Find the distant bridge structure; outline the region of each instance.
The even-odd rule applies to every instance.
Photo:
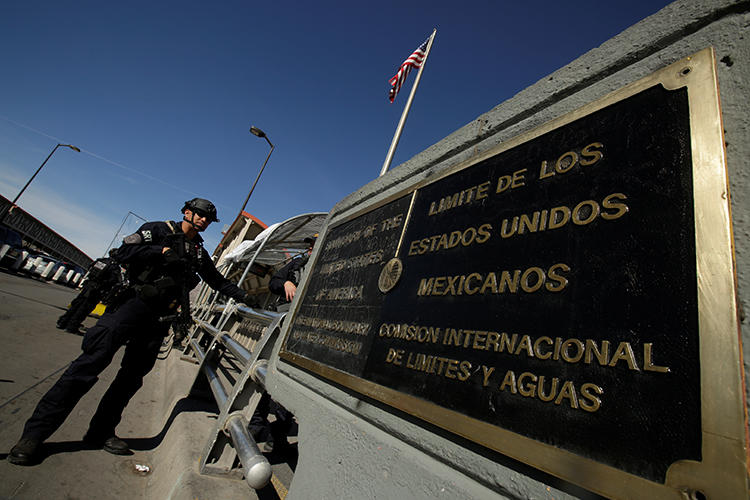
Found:
[[[19,207],[15,205],[5,219],[2,224],[19,233],[24,241],[24,245],[30,249],[39,251],[59,260],[72,263],[86,270],[93,263],[93,259],[63,237],[30,214]],[[0,195],[0,214],[11,204],[10,200]]]

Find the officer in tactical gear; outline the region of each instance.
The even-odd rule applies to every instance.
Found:
[[[266,441],[269,437],[273,444],[273,453],[278,454],[286,453],[290,448],[287,436],[294,423],[294,417],[291,412],[270,397],[269,393],[265,392],[259,401],[248,425],[250,432],[256,442]],[[303,255],[295,258],[276,272],[272,277],[269,283],[269,290],[280,297],[285,303],[278,307],[277,310],[284,311],[288,310],[289,304],[295,295],[303,272],[313,248],[317,234],[303,240],[308,247]],[[268,416],[271,412],[275,418],[274,423],[269,423]]]
[[[114,249],[109,252],[110,257],[99,258],[90,267],[81,291],[72,301],[69,308],[57,321],[57,328],[65,330],[70,333],[78,333],[83,321],[94,309],[100,302],[107,303],[111,293],[121,281],[122,277],[120,265],[113,257],[115,253]]]
[[[117,455],[131,454],[128,445],[114,433],[128,402],[141,386],[144,377],[153,367],[170,323],[162,318],[173,317],[184,291],[192,288],[202,279],[215,290],[240,302],[248,301],[247,293],[230,282],[217,271],[202,243],[199,233],[205,230],[211,222],[218,220],[215,206],[208,200],[195,198],[184,203],[182,221],[150,222],[142,225],[137,232],[124,238],[123,244],[117,251],[118,260],[127,270],[129,287],[114,300],[94,327],[87,330],[82,342],[82,354],[73,361],[62,376],[40,401],[25,426],[20,440],[7,456],[11,463],[22,465],[32,464],[40,446],[63,422],[83,395],[91,389],[100,373],[110,364],[117,350],[124,345],[125,351],[119,372],[101,400],[84,437],[84,442]]]
[[[295,294],[301,278],[302,273],[309,259],[317,235],[303,239],[307,246],[307,250],[304,255],[295,258],[276,272],[272,277],[269,283],[269,290],[273,293],[280,296],[287,303],[291,302]],[[284,310],[289,309],[287,305]]]

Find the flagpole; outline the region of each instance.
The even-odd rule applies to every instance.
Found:
[[[380,173],[380,177],[384,175],[390,166],[404,126],[407,117],[417,88],[419,84],[422,72],[426,64],[434,38],[436,34],[436,27],[429,39],[425,52],[425,56],[419,69],[404,109],[385,160]]]

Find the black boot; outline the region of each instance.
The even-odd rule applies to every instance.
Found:
[[[133,454],[126,442],[116,436],[112,436],[108,438],[103,438],[96,436],[90,435],[87,433],[82,440],[88,445],[96,448],[100,448],[110,453],[117,455],[131,455]]]
[[[81,334],[81,326],[80,324],[76,326],[72,325],[68,325],[65,329],[66,332],[76,334]]]
[[[36,439],[28,438],[21,438],[17,444],[12,448],[7,458],[12,463],[18,465],[29,465],[33,463],[39,448],[41,441]]]

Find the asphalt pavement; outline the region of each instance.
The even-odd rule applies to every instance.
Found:
[[[198,468],[200,454],[215,420],[215,403],[185,398],[197,372],[197,366],[179,359],[179,350],[166,351],[126,409],[117,432],[133,449],[134,455],[118,456],[85,446],[82,439],[99,399],[115,376],[122,354],[122,349],[91,391],[83,397],[61,428],[44,444],[37,464],[30,466],[12,465],[5,458],[20,436],[24,423],[43,394],[51,387],[67,366],[80,352],[81,337],[55,328],[56,320],[75,296],[76,291],[64,286],[6,272],[0,272],[0,424],[0,500],[13,499],[220,499],[259,498],[243,481],[199,475]],[[274,498],[270,492],[259,492],[261,498]],[[89,317],[83,325],[92,326],[96,320]]]

